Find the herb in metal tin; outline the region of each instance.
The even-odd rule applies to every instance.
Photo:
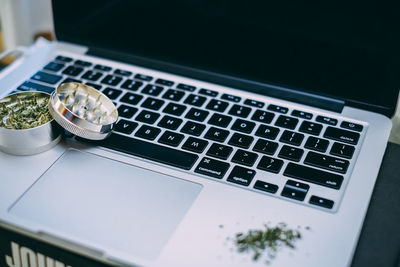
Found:
[[[22,129],[28,129],[36,127],[44,124],[52,120],[52,117],[48,110],[48,98],[44,97],[38,98],[36,96],[29,98],[22,98],[15,102],[10,104],[4,103],[0,103],[0,127],[8,129],[13,129],[17,130]]]
[[[267,254],[268,259],[265,263],[269,264],[271,259],[274,259],[278,250],[282,247],[288,247],[294,250],[296,241],[302,238],[301,233],[297,230],[289,229],[285,223],[279,223],[276,227],[271,227],[265,223],[264,228],[266,229],[256,230],[250,230],[246,233],[237,233],[234,240],[234,243],[237,248],[238,252],[243,253],[252,253],[252,259],[255,261],[259,260],[263,253]]]

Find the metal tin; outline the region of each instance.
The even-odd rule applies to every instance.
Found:
[[[111,134],[111,132],[118,118],[118,112],[115,106],[110,99],[99,91],[89,86],[80,83],[72,82],[70,83],[62,83],[51,95],[49,103],[49,112],[53,117],[63,128],[72,133],[85,139],[98,140],[104,139]]]
[[[19,155],[30,155],[43,152],[55,146],[61,139],[61,131],[54,119],[44,124],[33,128],[25,129],[9,129],[0,127],[0,150],[10,154]],[[7,106],[11,106],[15,103],[22,100],[27,100],[33,98],[44,98],[42,97],[50,98],[49,94],[42,92],[31,92],[21,92],[10,95],[0,100],[0,103]]]

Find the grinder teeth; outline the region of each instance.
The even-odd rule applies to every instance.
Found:
[[[66,111],[56,116],[60,116],[59,120],[68,120],[68,124],[77,124],[73,126],[79,128],[78,133],[88,131],[92,134],[98,132],[103,135],[106,132],[110,132],[118,118],[118,111],[110,99],[94,88],[78,83],[72,82],[74,83],[65,83],[60,85],[55,92],[55,98],[59,100],[62,110],[64,106],[69,111],[70,115]],[[54,110],[61,110],[56,107]]]

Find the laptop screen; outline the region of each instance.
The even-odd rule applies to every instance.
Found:
[[[271,83],[330,96],[344,100],[351,105],[378,110],[390,116],[394,109],[400,84],[399,51],[399,17],[395,9],[380,1],[365,2],[361,5],[350,1],[343,4],[337,2],[323,3],[319,1],[259,1],[214,0],[193,1],[173,0],[166,1],[154,0],[55,0],[53,6],[57,39],[93,47],[107,49],[194,68],[266,83]]]

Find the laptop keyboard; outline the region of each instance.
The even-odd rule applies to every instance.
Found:
[[[120,118],[110,137],[102,141],[89,141],[101,146],[191,172],[229,185],[233,185],[256,192],[327,210],[336,210],[349,177],[365,126],[361,122],[357,123],[337,118],[253,99],[244,98],[231,93],[205,88],[122,69],[118,69],[84,60],[59,55],[15,90],[19,91],[36,90],[50,93],[62,82],[82,82],[99,90],[109,97],[117,106]]]

